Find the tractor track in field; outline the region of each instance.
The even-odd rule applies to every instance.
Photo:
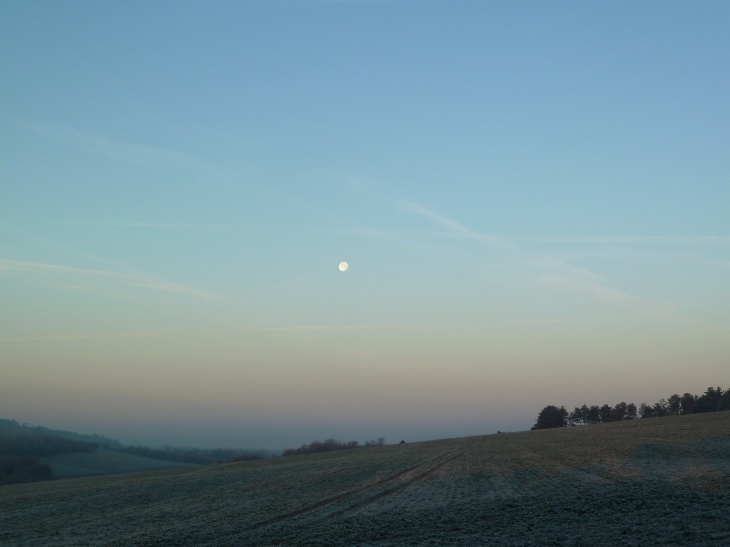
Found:
[[[382,497],[392,494],[408,486],[413,483],[424,479],[433,474],[446,464],[460,457],[475,441],[471,441],[467,446],[446,452],[420,462],[383,479],[377,481],[318,501],[302,508],[288,512],[255,524],[248,529],[253,531],[294,518],[356,495],[390,483],[426,464],[445,457],[458,451],[459,454],[440,463],[410,480],[392,487],[340,511],[335,512],[324,520],[330,519],[336,516],[358,510]]]
[[[354,513],[384,497],[394,494],[410,486],[415,483],[425,479],[433,475],[439,470],[447,464],[459,458],[462,455],[460,454],[442,462],[409,480],[396,485],[380,492],[368,498],[341,510],[334,512],[319,522],[323,522],[348,515]]]
[[[664,545],[708,547],[730,546],[730,411],[660,418],[542,431],[448,439],[432,442],[207,467],[179,472],[164,471],[0,486],[0,544],[9,547],[71,547],[81,545],[140,547],[249,547],[310,546],[319,544],[399,546],[456,545]]]

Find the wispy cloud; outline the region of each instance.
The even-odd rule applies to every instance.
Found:
[[[114,284],[145,289],[155,290],[180,294],[193,297],[211,299],[218,299],[218,296],[191,286],[150,276],[125,273],[107,270],[80,268],[63,265],[55,264],[9,260],[0,260],[0,271],[15,271],[38,272],[50,275],[63,274],[105,280]]]
[[[560,289],[568,289],[574,291],[580,291],[594,299],[605,303],[622,302],[629,303],[635,299],[620,291],[606,287],[598,283],[580,283],[562,276],[552,275],[546,275],[539,278],[539,282],[543,285]]]
[[[626,309],[653,315],[672,316],[677,315],[673,305],[629,294],[606,285],[602,276],[594,272],[559,259],[552,257],[527,254],[525,262],[535,273],[536,282],[540,285],[554,289],[567,291],[587,297],[594,301],[609,305],[620,305]]]
[[[506,244],[500,237],[488,234],[477,233],[469,229],[459,222],[444,217],[417,203],[411,202],[403,202],[398,205],[404,211],[421,215],[444,227],[448,228],[451,232],[468,239],[476,240],[500,246],[506,246]]]
[[[420,215],[445,228],[454,236],[470,240],[484,242],[501,248],[513,256],[513,264],[532,273],[533,281],[540,285],[560,290],[567,290],[605,304],[620,304],[633,310],[657,314],[673,315],[674,311],[671,305],[633,296],[604,284],[600,275],[583,268],[551,256],[542,255],[526,251],[515,244],[515,240],[493,235],[476,232],[458,222],[443,216],[422,205],[412,202],[402,202],[397,206],[404,211]]]
[[[617,244],[640,245],[666,245],[716,247],[730,247],[730,237],[718,236],[560,236],[538,235],[515,235],[489,234],[474,232],[458,222],[445,217],[418,203],[405,201],[398,204],[398,207],[404,211],[421,215],[463,237],[497,244],[505,246],[512,242],[527,242],[565,244]]]
[[[400,207],[405,211],[421,215],[451,230],[467,237],[472,238],[478,235],[457,222],[442,216],[419,204],[412,202],[403,202]]]

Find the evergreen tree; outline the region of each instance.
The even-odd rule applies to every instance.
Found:
[[[587,422],[592,424],[599,423],[600,419],[600,409],[597,405],[593,405],[588,408],[587,414],[587,418],[588,418]]]
[[[645,403],[641,403],[638,410],[639,414],[642,419],[646,418],[650,418],[655,416],[653,407]]]
[[[681,414],[685,415],[688,414],[692,414],[696,405],[697,400],[697,396],[690,393],[684,393],[681,398]]]
[[[667,408],[669,413],[675,415],[680,414],[681,406],[681,402],[682,398],[677,394],[672,394],[667,401]]]
[[[535,424],[532,428],[533,430],[551,428],[562,427],[567,426],[568,413],[564,406],[558,407],[551,405],[544,407],[539,414]]]
[[[730,388],[728,388],[724,393],[721,398],[721,406],[720,410],[725,411],[730,410]]]
[[[657,417],[661,417],[666,416],[670,413],[667,407],[667,402],[663,397],[659,402],[655,403],[653,407],[653,416]]]
[[[609,422],[613,421],[613,411],[612,407],[605,403],[600,409],[600,422]]]
[[[628,405],[624,402],[616,404],[613,410],[612,416],[614,421],[621,421],[627,418],[627,411]]]
[[[635,404],[631,403],[626,406],[625,419],[629,419],[631,420],[636,419],[637,415],[637,408]]]

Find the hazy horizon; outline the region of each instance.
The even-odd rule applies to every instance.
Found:
[[[730,387],[730,72],[730,4],[719,2],[510,3],[419,1],[283,1],[233,3],[6,3],[0,6],[0,304],[0,417],[84,433],[100,433],[133,444],[282,449],[318,439],[412,441],[529,429],[542,406],[654,402],[675,392],[702,393],[709,385]]]

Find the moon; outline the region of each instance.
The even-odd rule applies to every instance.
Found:
[[[348,263],[346,262],[341,262],[338,267],[340,271],[345,272],[348,268]]]

